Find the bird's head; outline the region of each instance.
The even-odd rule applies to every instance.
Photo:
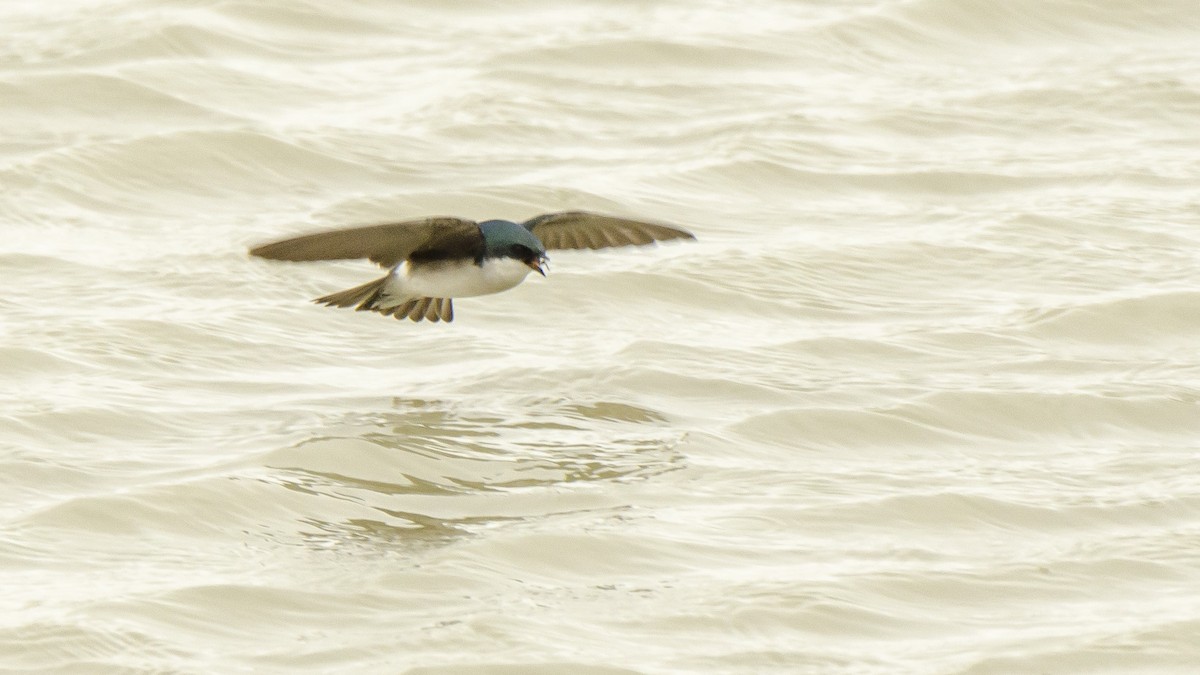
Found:
[[[485,257],[498,258],[508,257],[519,260],[541,275],[545,276],[544,266],[547,260],[545,247],[540,240],[522,225],[507,220],[490,220],[479,223],[485,246]]]

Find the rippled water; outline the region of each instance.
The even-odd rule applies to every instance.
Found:
[[[1193,3],[963,0],[441,3],[175,0],[73,1],[0,5],[0,272],[8,291],[0,297],[0,669],[66,672],[741,672],[1195,672],[1200,666],[1200,226],[1200,16]],[[312,229],[435,214],[516,218],[574,207],[679,223],[699,235],[695,244],[553,256],[552,271],[504,295],[458,301],[453,325],[418,325],[314,306],[308,299],[371,279],[367,263],[275,264],[246,257],[247,245]]]

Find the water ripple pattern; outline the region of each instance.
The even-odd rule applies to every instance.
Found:
[[[1197,672],[1200,667],[1200,255],[1200,16],[1191,0],[1112,3],[1063,0],[665,0],[661,2],[200,0],[69,0],[0,5],[0,277],[0,660],[0,669],[24,672],[855,673]],[[377,272],[361,261],[292,266],[247,258],[248,245],[313,229],[438,214],[519,219],[568,208],[677,222],[698,234],[698,242],[632,250],[554,253],[551,274],[494,297],[462,299],[454,325],[415,325],[313,306],[308,299],[366,281]]]

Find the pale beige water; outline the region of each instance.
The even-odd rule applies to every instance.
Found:
[[[395,2],[78,1],[0,3],[0,279],[0,669],[58,672],[590,672],[1037,673],[1200,672],[1200,26],[1195,3],[947,0],[783,2]],[[697,244],[554,257],[550,274],[499,296],[459,301],[454,325],[418,325],[318,307],[307,300],[372,278],[369,264],[284,265],[248,259],[247,245],[316,228],[434,214],[518,218],[574,207],[673,221],[697,232]]]

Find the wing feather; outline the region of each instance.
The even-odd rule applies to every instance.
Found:
[[[609,247],[632,245],[644,245],[659,241],[675,239],[696,239],[690,232],[671,225],[641,221],[579,211],[572,211],[539,215],[522,224],[541,240],[546,249],[597,249]]]
[[[391,267],[411,257],[437,258],[480,254],[483,246],[482,235],[475,221],[453,217],[433,217],[423,219],[319,232],[263,244],[250,249],[251,255],[268,259],[292,261],[310,261],[366,258],[384,267]]]

